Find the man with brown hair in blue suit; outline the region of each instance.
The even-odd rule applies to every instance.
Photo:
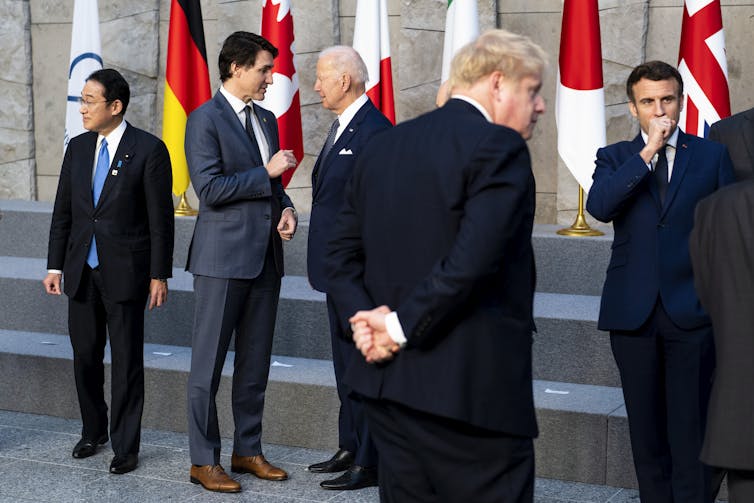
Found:
[[[610,331],[611,346],[621,377],[640,496],[643,503],[706,503],[711,496],[710,473],[699,460],[714,363],[714,348],[710,321],[695,292],[689,250],[689,240],[695,207],[701,199],[733,181],[733,170],[727,151],[723,146],[683,132],[677,126],[682,106],[683,83],[678,70],[664,62],[651,61],[635,67],[626,83],[630,113],[639,120],[641,131],[632,141],[622,141],[599,150],[586,209],[601,222],[613,222],[615,237],[602,295],[598,328]]]
[[[222,86],[213,98],[192,112],[187,121],[185,147],[192,182],[201,203],[186,267],[194,276],[195,307],[191,369],[188,381],[188,427],[191,459],[190,480],[212,491],[239,492],[240,484],[228,476],[219,463],[221,444],[215,399],[231,337],[235,331],[235,354],[232,396],[232,406],[235,428],[231,468],[234,472],[249,473],[266,480],[283,480],[288,477],[285,471],[270,464],[263,456],[261,442],[262,419],[283,265],[282,239],[291,240],[297,225],[296,212],[281,183],[280,175],[297,164],[291,150],[279,150],[277,123],[274,114],[254,104],[252,100],[262,100],[272,77],[273,62],[278,50],[261,36],[247,32],[235,32],[225,40],[219,56],[219,68]]]

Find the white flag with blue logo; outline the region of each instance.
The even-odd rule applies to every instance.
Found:
[[[71,47],[68,71],[68,83],[64,146],[65,151],[70,139],[84,132],[80,110],[78,99],[87,77],[93,72],[102,68],[102,63],[97,0],[75,0],[72,26]]]

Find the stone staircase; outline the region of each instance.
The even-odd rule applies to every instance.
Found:
[[[534,312],[538,329],[534,344],[534,389],[540,432],[536,445],[537,476],[619,487],[636,487],[628,439],[628,429],[618,374],[612,359],[607,335],[596,330],[600,293],[613,235],[597,238],[569,238],[556,235],[556,226],[536,226],[533,240],[537,261],[538,285]],[[0,383],[0,409],[74,418],[79,417],[72,372],[72,354],[67,335],[67,299],[45,295],[40,281],[44,276],[51,207],[49,203],[0,200],[0,367],[4,376]],[[294,241],[285,244],[286,276],[283,280],[264,420],[265,442],[327,450],[337,447],[337,397],[332,367],[324,295],[311,289],[306,278],[306,223],[302,223]],[[144,427],[177,431],[186,431],[186,383],[190,360],[190,335],[194,301],[191,276],[183,271],[194,218],[176,218],[175,266],[167,306],[146,314],[146,393]],[[233,354],[227,360],[218,398],[222,436],[231,436],[230,385]]]

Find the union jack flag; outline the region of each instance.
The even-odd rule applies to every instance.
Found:
[[[720,0],[685,0],[684,5],[678,69],[683,79],[685,95],[684,104],[679,123],[680,127],[687,133],[706,138],[710,126],[715,122],[730,115],[730,108],[727,66]]]

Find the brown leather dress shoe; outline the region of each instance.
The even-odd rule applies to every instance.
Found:
[[[254,456],[240,456],[233,453],[231,460],[231,471],[238,473],[250,473],[261,479],[275,481],[287,480],[288,476],[287,472],[270,464],[262,454]]]
[[[200,484],[206,489],[210,491],[229,493],[237,493],[241,491],[241,485],[236,481],[226,474],[222,466],[218,465],[206,465],[200,466],[192,465],[190,471],[190,481],[195,484]]]

